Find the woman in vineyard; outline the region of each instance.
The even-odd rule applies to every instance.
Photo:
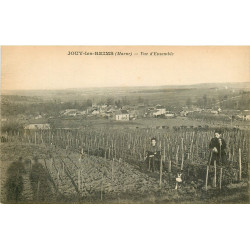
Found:
[[[226,143],[224,139],[222,138],[222,134],[221,130],[216,130],[215,133],[215,137],[211,139],[209,146],[210,152],[209,161],[209,165],[214,165],[214,161],[216,161],[216,164],[219,165],[225,165],[226,161]]]
[[[216,130],[215,133],[215,137],[211,139],[209,146],[210,152],[209,161],[208,166],[212,165],[212,169],[211,166],[209,172],[208,182],[214,187],[216,187],[218,180],[219,176],[217,173],[217,167],[221,168],[220,169],[220,174],[221,176],[223,166],[227,165],[226,164],[226,143],[224,139],[222,137],[222,133],[220,130]]]
[[[154,172],[156,168],[159,168],[160,164],[161,151],[158,145],[157,146],[157,141],[155,137],[154,136],[151,140],[151,144],[149,150],[147,152],[146,161],[147,167],[148,165],[148,170]]]

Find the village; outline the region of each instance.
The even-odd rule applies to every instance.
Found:
[[[213,109],[203,109],[196,106],[184,106],[179,110],[168,110],[165,106],[158,104],[154,106],[142,104],[136,105],[127,105],[118,108],[116,105],[106,105],[108,104],[98,105],[94,104],[91,106],[84,110],[74,109],[69,109],[61,110],[58,114],[58,116],[49,116],[45,113],[35,115],[21,115],[17,118],[24,123],[24,129],[51,129],[50,121],[55,119],[60,120],[72,120],[70,121],[79,120],[106,120],[117,122],[119,123],[131,121],[153,119],[151,118],[160,119],[176,119],[180,118],[191,119],[208,119],[218,121],[234,122],[235,121],[244,122],[250,120],[250,110],[246,110],[242,111],[238,110],[222,110],[221,108]],[[7,118],[2,117],[2,123],[7,122]],[[179,125],[177,121],[175,125]]]

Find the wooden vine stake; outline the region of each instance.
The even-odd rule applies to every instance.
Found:
[[[81,190],[81,173],[79,169],[78,171],[78,187],[79,193]]]
[[[181,142],[181,149],[182,155],[181,166],[181,170],[183,170],[184,160],[184,153],[183,140],[184,140],[182,137]]]
[[[58,169],[57,176],[57,185],[59,188],[59,184],[60,178],[59,171]]]
[[[101,187],[101,201],[103,198],[103,174],[102,174]]]
[[[163,160],[165,163],[166,159],[166,151],[165,142],[164,140],[164,144],[163,155]]]
[[[110,167],[112,167],[111,171],[112,177],[112,181],[113,183],[113,179],[114,165],[114,157],[112,161],[112,166]],[[120,158],[119,161],[120,163]]]
[[[206,177],[205,188],[206,192],[207,191],[208,181],[209,165],[207,165]]]
[[[38,181],[37,186],[37,192],[36,196],[38,197],[36,197],[38,201],[39,199],[40,185],[40,181]]]
[[[179,145],[177,146],[176,157],[176,167],[178,167],[178,157],[179,149]]]
[[[159,179],[160,188],[162,185],[162,171],[163,167],[162,162],[162,155],[160,158],[160,181]]]
[[[216,159],[214,162],[214,187],[216,187],[216,181],[217,175],[216,177],[217,172],[216,165]]]
[[[222,184],[222,166],[220,169],[220,185],[219,183],[220,187],[220,191],[221,190]]]
[[[239,147],[239,181],[241,181],[242,170],[241,157],[241,150]]]
[[[53,158],[51,156],[50,163],[50,171],[52,174],[53,170]]]

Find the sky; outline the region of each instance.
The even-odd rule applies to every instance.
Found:
[[[250,46],[155,46],[104,46],[102,47],[94,46],[1,46],[1,90],[20,90],[53,89],[82,88],[90,87],[141,86],[184,85],[203,83],[250,82]],[[86,52],[113,52],[113,55],[68,55],[69,51],[73,53],[77,51]],[[129,53],[133,55],[117,55],[116,52]],[[166,55],[151,54],[155,52],[160,53],[169,53]]]

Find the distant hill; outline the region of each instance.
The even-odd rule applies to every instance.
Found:
[[[91,88],[72,88],[68,89],[48,90],[6,90],[2,91],[2,95],[10,95],[33,96],[41,96],[45,97],[46,96],[49,98],[53,96],[62,95],[85,95],[85,96],[93,94],[97,94],[118,93],[116,94],[129,92],[136,93],[146,93],[152,90],[155,92],[159,91],[165,91],[173,89],[185,90],[192,89],[245,89],[250,90],[250,82],[242,82],[240,83],[204,83],[185,85],[168,85],[154,86],[156,85],[148,86],[127,86],[107,87],[97,88],[99,87]]]
[[[250,82],[242,82],[238,83],[202,83],[194,85],[188,85],[190,86],[198,88],[224,88],[241,89],[250,89]]]

